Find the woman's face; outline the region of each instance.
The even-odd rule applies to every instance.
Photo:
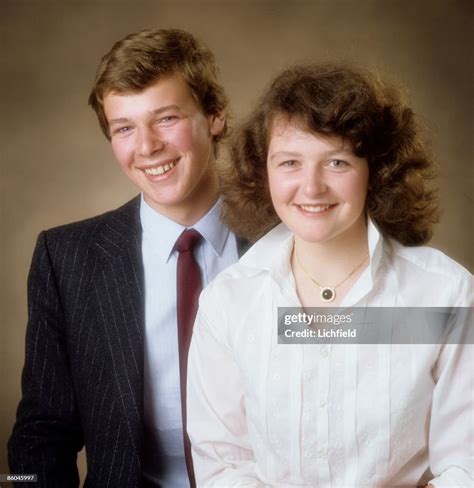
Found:
[[[352,145],[338,136],[328,136],[310,132],[299,125],[277,116],[272,126],[267,159],[269,186],[273,205],[282,222],[301,239],[308,242],[328,243],[336,239],[349,239],[360,235],[365,226],[365,202],[367,193],[369,172],[367,160],[354,155]]]

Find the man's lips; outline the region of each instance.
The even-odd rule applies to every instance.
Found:
[[[325,212],[335,207],[338,204],[296,204],[296,207],[304,211],[305,213],[318,214]]]
[[[180,158],[177,158],[168,160],[157,164],[152,166],[148,166],[140,169],[148,175],[155,176],[163,175],[175,167],[178,162]]]

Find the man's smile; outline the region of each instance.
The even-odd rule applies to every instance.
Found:
[[[176,166],[180,158],[178,156],[178,158],[164,162],[159,163],[156,165],[147,167],[142,169],[147,175],[155,176],[162,175],[168,172]]]

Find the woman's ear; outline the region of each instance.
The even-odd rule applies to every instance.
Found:
[[[210,133],[215,136],[219,135],[224,129],[226,120],[224,111],[221,111],[217,113],[209,116],[208,121],[209,119],[209,123]]]

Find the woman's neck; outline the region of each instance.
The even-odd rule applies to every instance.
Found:
[[[311,242],[305,241],[296,236],[291,262],[296,285],[297,294],[303,307],[325,307],[329,306],[336,307],[342,302],[369,263],[367,228],[365,224],[325,242]]]
[[[368,253],[368,247],[367,228],[362,226],[350,234],[347,233],[325,242],[307,242],[295,236],[294,256],[303,270],[307,273],[323,286],[335,286],[353,271],[355,267],[361,263],[363,259],[367,257]]]

